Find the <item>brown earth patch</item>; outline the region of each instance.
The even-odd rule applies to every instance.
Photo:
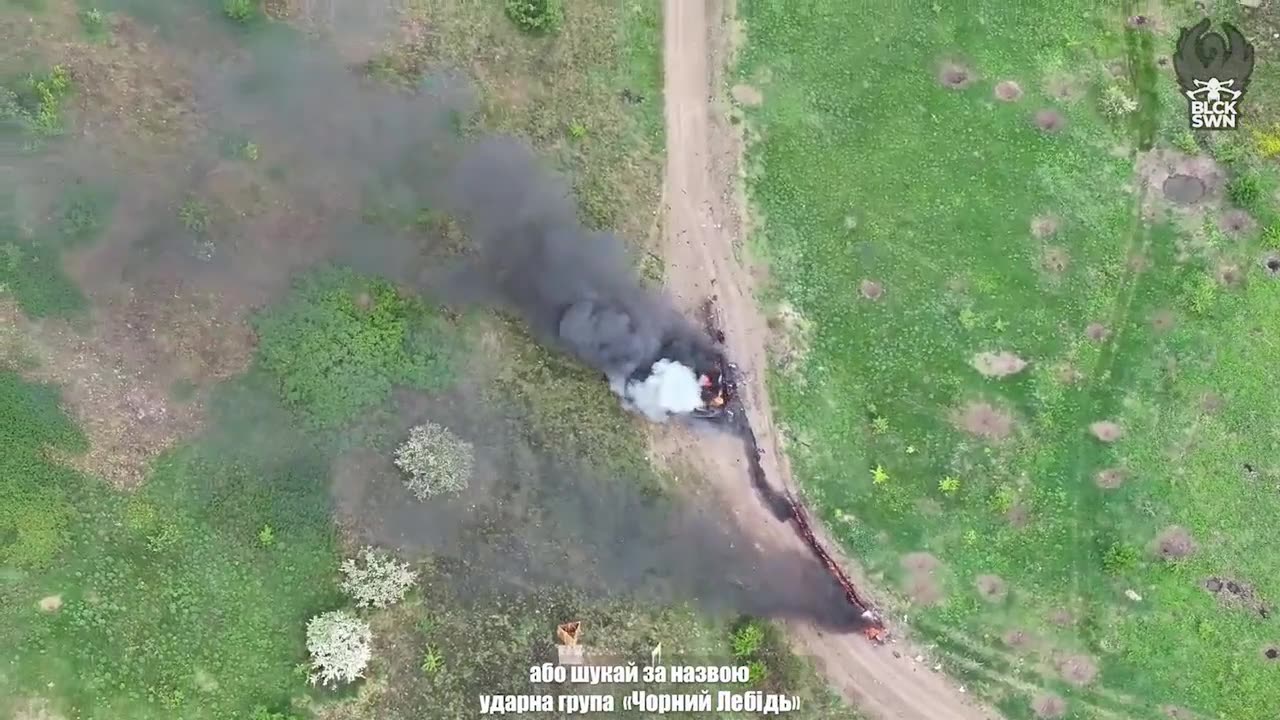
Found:
[[[1236,208],[1225,211],[1219,220],[1219,227],[1223,232],[1236,237],[1243,237],[1252,234],[1257,227],[1257,222],[1249,213],[1241,209]]]
[[[1019,373],[1027,367],[1027,362],[1015,354],[1005,351],[1000,352],[985,352],[975,355],[971,360],[971,365],[981,374],[986,377],[1002,378]]]
[[[1115,422],[1107,421],[1099,421],[1092,423],[1089,427],[1090,433],[1097,439],[1105,443],[1111,443],[1120,439],[1124,434],[1123,428]]]
[[[1065,273],[1070,263],[1070,257],[1068,252],[1065,248],[1058,246],[1049,246],[1044,249],[1041,259],[1041,265],[1044,270],[1055,276],[1059,276]]]
[[[1120,487],[1127,478],[1127,472],[1120,468],[1109,468],[1098,472],[1095,476],[1095,484],[1102,489],[1115,489]]]
[[[1135,169],[1142,193],[1144,217],[1155,219],[1170,212],[1185,216],[1189,226],[1198,226],[1206,212],[1221,205],[1227,181],[1227,172],[1211,158],[1203,155],[1189,155],[1169,149],[1155,149],[1139,155]]]
[[[1068,627],[1073,626],[1076,622],[1075,614],[1071,611],[1065,608],[1059,608],[1050,612],[1048,617],[1049,621],[1055,625],[1062,627]]]
[[[1008,596],[1008,590],[1007,585],[1003,579],[998,576],[990,574],[981,575],[976,578],[975,585],[980,597],[986,602],[995,604],[1003,601]]]
[[[1022,529],[1030,525],[1031,515],[1030,509],[1023,503],[1019,502],[1015,502],[1006,513],[1006,520],[1014,529]]]
[[[1214,595],[1221,605],[1231,608],[1245,609],[1256,613],[1265,618],[1270,616],[1271,606],[1260,596],[1252,585],[1224,577],[1212,576],[1203,581],[1202,587]]]
[[[1041,214],[1032,218],[1031,225],[1031,229],[1032,235],[1038,239],[1045,239],[1055,234],[1059,229],[1061,222],[1057,217],[1051,214]]]
[[[1231,288],[1239,287],[1243,281],[1244,277],[1243,273],[1238,265],[1232,264],[1223,264],[1218,267],[1215,274],[1218,282],[1224,286]]]
[[[54,594],[44,597],[38,601],[38,606],[41,612],[48,613],[54,613],[61,609],[63,602],[61,595]]]
[[[756,107],[762,104],[764,100],[762,92],[758,89],[748,84],[741,84],[733,86],[731,93],[735,101],[745,106]]]
[[[1066,117],[1056,110],[1045,108],[1036,112],[1033,117],[1033,122],[1036,128],[1045,133],[1056,133],[1060,132],[1066,128],[1067,122]]]
[[[1022,98],[1024,92],[1018,83],[1012,80],[1005,80],[996,84],[994,88],[994,96],[999,100],[1005,102],[1015,102]]]
[[[937,574],[942,567],[941,562],[932,554],[924,552],[915,552],[905,555],[901,560],[901,565],[905,572],[904,583],[904,590],[914,603],[922,605],[935,605],[943,599],[940,579]]]
[[[1197,549],[1196,543],[1188,530],[1180,526],[1173,525],[1166,528],[1159,533],[1153,542],[1152,549],[1153,554],[1162,559],[1171,561],[1185,558],[1195,553]]]
[[[769,331],[769,346],[781,371],[791,376],[800,377],[798,372],[809,352],[812,324],[790,305],[783,302],[766,322]]]
[[[956,61],[946,61],[940,64],[937,75],[938,82],[945,87],[954,90],[961,90],[970,86],[977,78],[976,73],[969,67]]]
[[[1012,415],[986,402],[975,401],[969,403],[957,413],[956,420],[960,427],[967,432],[973,435],[994,441],[1001,441],[1006,439],[1012,434],[1014,427],[1014,421]]]
[[[1089,685],[1096,679],[1098,672],[1095,661],[1088,656],[1080,654],[1061,655],[1057,660],[1056,665],[1058,671],[1063,680],[1077,687],[1083,687]]]
[[[1033,699],[1031,706],[1037,717],[1047,720],[1051,720],[1063,717],[1066,713],[1067,705],[1066,701],[1060,697],[1054,694],[1044,693]]]
[[[1056,100],[1063,102],[1074,102],[1084,97],[1084,90],[1082,84],[1070,75],[1058,74],[1048,78],[1045,84],[1045,90],[1048,95]]]
[[[884,290],[882,284],[874,280],[866,279],[860,283],[860,293],[866,299],[874,301],[879,299],[883,296]]]
[[[1155,311],[1150,318],[1150,322],[1153,329],[1157,332],[1163,333],[1172,330],[1176,323],[1176,314],[1170,309],[1165,308]]]
[[[1006,632],[1002,635],[1002,642],[1011,649],[1017,651],[1026,651],[1034,648],[1037,644],[1036,638],[1030,633],[1021,629],[1013,629]]]
[[[1103,341],[1109,336],[1110,332],[1108,328],[1103,323],[1091,323],[1086,327],[1085,332],[1086,337],[1091,340],[1097,342]]]

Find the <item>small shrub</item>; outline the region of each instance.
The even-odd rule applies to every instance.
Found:
[[[1175,148],[1187,154],[1196,154],[1200,151],[1200,147],[1195,136],[1190,130],[1182,129],[1173,137],[1172,142]]]
[[[30,114],[31,129],[38,135],[44,137],[53,137],[63,133],[62,102],[71,90],[70,76],[63,66],[58,65],[52,68],[49,74],[44,76],[32,76],[29,81],[35,107]]]
[[[575,140],[580,140],[586,137],[588,131],[586,126],[579,122],[574,122],[569,125],[568,133],[570,137]]]
[[[505,0],[505,11],[508,17],[523,31],[540,34],[558,31],[563,19],[563,8],[561,0]]]
[[[890,428],[889,420],[885,417],[882,416],[873,418],[871,425],[874,434],[881,435],[887,433]]]
[[[1261,156],[1268,159],[1274,158],[1280,155],[1280,124],[1276,124],[1267,130],[1254,130],[1253,137],[1256,149]]]
[[[275,535],[274,530],[269,524],[265,524],[260,530],[258,534],[259,543],[264,547],[271,547],[275,541]]]
[[[1138,109],[1138,103],[1132,98],[1119,85],[1111,85],[1103,92],[1100,103],[1102,113],[1111,118],[1120,118],[1132,113]]]
[[[338,610],[325,613],[310,619],[306,629],[306,644],[311,657],[311,671],[308,678],[312,684],[319,683],[328,686],[349,682],[361,677],[371,658],[371,630],[368,623],[345,611]]]
[[[442,670],[444,666],[444,659],[442,654],[436,649],[432,647],[428,647],[425,652],[420,668],[425,676],[430,677],[436,674]]]
[[[187,200],[179,209],[178,215],[180,220],[186,229],[195,234],[203,234],[209,227],[209,210],[198,200],[193,198]]]
[[[872,474],[873,484],[876,486],[881,486],[886,485],[890,479],[888,472],[879,464],[873,469]]]
[[[1261,179],[1254,173],[1249,172],[1235,177],[1228,185],[1228,195],[1232,202],[1239,207],[1249,210],[1255,209],[1264,194]]]
[[[768,670],[766,664],[761,660],[753,660],[748,663],[749,675],[748,684],[755,686],[759,686],[767,680],[768,676]]]
[[[87,34],[91,36],[96,36],[101,34],[105,26],[105,22],[101,11],[95,8],[91,8],[80,11],[79,15],[80,21]]]
[[[257,8],[255,0],[224,0],[223,5],[223,11],[226,17],[238,23],[245,24],[253,20],[257,13]]]
[[[949,497],[954,495],[960,490],[960,481],[952,476],[947,476],[940,480],[938,485],[940,492]]]
[[[1262,234],[1262,243],[1265,248],[1270,249],[1280,249],[1280,223],[1275,223],[1267,227]]]
[[[421,501],[435,495],[459,491],[466,487],[472,473],[474,464],[473,446],[442,426],[429,422],[411,429],[409,437],[395,452],[394,462],[407,476],[406,485]]]
[[[1133,547],[1119,543],[1114,543],[1105,551],[1102,562],[1104,570],[1110,575],[1121,575],[1133,569],[1137,566],[1139,559],[1138,551]]]
[[[346,559],[340,568],[345,577],[341,588],[356,601],[358,607],[384,608],[402,600],[419,575],[410,569],[407,563],[399,562],[389,555],[368,546],[362,552],[361,563],[354,559]]]
[[[764,629],[756,622],[752,621],[744,624],[734,631],[731,637],[731,646],[734,657],[739,660],[745,660],[754,656],[760,649],[765,638]]]

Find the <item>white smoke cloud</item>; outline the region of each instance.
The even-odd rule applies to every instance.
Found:
[[[674,415],[691,413],[702,406],[701,391],[696,372],[691,368],[671,359],[660,359],[652,365],[651,372],[645,379],[611,383],[614,392],[620,395],[629,409],[640,413],[652,422],[664,422]]]

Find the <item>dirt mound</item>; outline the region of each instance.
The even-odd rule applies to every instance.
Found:
[[[985,352],[975,355],[971,360],[971,364],[978,372],[986,377],[1002,378],[1019,373],[1027,367],[1027,362],[1015,354],[1005,351],[1000,352]]]
[[[998,576],[990,574],[986,574],[977,577],[975,584],[980,597],[985,601],[993,604],[997,604],[1004,601],[1008,594],[1008,590],[1007,585],[1003,579]]]
[[[954,90],[961,90],[970,86],[977,78],[975,72],[970,68],[960,63],[952,61],[946,61],[940,65],[937,76],[938,82],[945,87]]]
[[[1022,98],[1024,92],[1018,83],[1012,80],[1005,80],[998,83],[994,88],[994,96],[999,100],[1005,102],[1015,102]]]
[[[1010,414],[986,402],[975,401],[968,404],[956,414],[957,424],[965,431],[976,436],[995,441],[1002,441],[1011,436],[1014,428],[1014,421]]]
[[[1243,273],[1238,265],[1232,264],[1223,264],[1218,267],[1215,274],[1218,282],[1224,286],[1231,288],[1237,287],[1242,283],[1244,278]]]
[[[1120,487],[1127,478],[1127,472],[1120,468],[1109,468],[1098,472],[1095,476],[1095,483],[1099,488],[1106,489],[1115,489]]]
[[[1054,276],[1060,276],[1065,273],[1069,266],[1070,262],[1070,256],[1068,252],[1065,248],[1058,246],[1050,246],[1045,248],[1042,254],[1041,263],[1043,269]]]
[[[1110,421],[1099,421],[1092,423],[1089,427],[1090,433],[1100,441],[1107,443],[1111,443],[1120,439],[1124,434],[1123,428],[1117,423]]]
[[[1270,605],[1259,596],[1253,586],[1228,578],[1213,576],[1208,578],[1202,583],[1202,587],[1214,595],[1221,604],[1230,608],[1242,608],[1256,613],[1265,618],[1270,616],[1271,610]]]
[[[1188,557],[1196,552],[1197,545],[1189,531],[1183,527],[1174,525],[1166,528],[1159,533],[1153,543],[1152,550],[1155,555],[1163,560],[1172,561]]]
[[[882,284],[874,280],[866,279],[860,283],[860,293],[866,299],[874,301],[879,299],[883,296],[884,290]]]
[[[1090,340],[1096,342],[1102,342],[1110,335],[1110,331],[1104,324],[1095,322],[1088,325],[1085,330],[1085,336]]]
[[[38,607],[41,612],[48,613],[54,613],[61,609],[63,602],[61,595],[56,594],[43,597],[38,603]]]
[[[1096,662],[1088,656],[1080,654],[1072,654],[1059,657],[1056,663],[1057,670],[1064,681],[1078,687],[1083,687],[1089,685],[1096,679],[1098,672]]]
[[[1238,237],[1249,236],[1257,227],[1257,222],[1249,213],[1241,209],[1232,209],[1223,213],[1219,221],[1219,228],[1227,234]]]
[[[1056,695],[1045,693],[1038,696],[1032,701],[1031,706],[1037,717],[1049,720],[1063,717],[1066,713],[1067,705],[1065,700]]]
[[[1055,110],[1046,108],[1038,111],[1034,114],[1033,121],[1036,128],[1047,133],[1056,133],[1060,132],[1066,128],[1067,122],[1065,116]]]

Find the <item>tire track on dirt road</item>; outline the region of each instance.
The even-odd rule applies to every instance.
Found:
[[[736,260],[744,255],[742,203],[737,178],[741,152],[739,135],[727,124],[723,70],[729,57],[733,7],[722,0],[664,0],[664,60],[667,163],[664,193],[666,216],[664,247],[668,285],[685,311],[694,312],[707,297],[715,295],[730,357],[739,364],[750,419],[764,453],[762,463],[771,483],[791,487],[789,468],[780,447],[764,382],[768,328],[754,299],[752,270]],[[960,692],[947,677],[912,659],[918,653],[904,644],[877,647],[859,633],[831,634],[810,623],[789,622],[786,627],[798,651],[810,656],[837,691],[870,717],[886,720],[976,720],[1000,717]],[[758,546],[808,553],[808,549],[787,522],[779,522],[752,491],[740,444],[734,437],[691,434],[679,428],[665,428],[655,438],[656,449],[671,461],[692,463],[706,479],[721,508],[728,509]],[[816,527],[822,540],[861,587],[867,587],[865,578]]]

